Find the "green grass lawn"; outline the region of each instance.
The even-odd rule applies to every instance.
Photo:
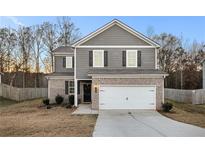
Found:
[[[171,100],[166,100],[166,102],[169,102],[173,104],[173,110],[172,108],[171,112],[167,113],[160,111],[160,113],[167,117],[168,117],[177,121],[178,121],[194,125],[205,128],[205,105],[195,105],[188,103],[182,103]]]

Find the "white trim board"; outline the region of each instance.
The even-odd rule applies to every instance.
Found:
[[[91,33],[85,37],[74,43],[73,46],[79,46],[84,43],[103,32],[109,28],[115,25],[117,25],[128,32],[137,37],[141,39],[146,42],[152,46],[156,47],[160,47],[159,45],[152,40],[148,38],[142,34],[131,28],[125,24],[120,21],[115,19],[115,20],[112,21],[108,23],[94,32],[92,33]]]
[[[46,79],[50,80],[51,79],[74,79],[74,76],[46,76]]]
[[[93,80],[91,79],[75,79],[79,81],[80,80]]]
[[[155,49],[157,47],[149,46],[131,46],[129,45],[130,46],[123,45],[125,46],[117,45],[110,45],[96,46],[92,46],[88,45],[90,46],[76,46],[76,48],[151,48]]]
[[[64,52],[60,53],[55,53],[52,55],[57,56],[70,55],[74,55],[74,53],[69,53]]]
[[[111,87],[109,86],[116,87],[124,87],[122,86],[127,87],[157,87],[157,85],[153,85],[149,84],[146,85],[142,84],[143,85],[137,84],[131,84],[133,85],[125,84],[99,84],[100,87]]]
[[[76,48],[74,48],[74,104],[77,108],[78,104],[78,88],[77,84],[78,84],[76,76],[76,62],[77,64],[76,59]]]
[[[164,76],[169,76],[166,74],[88,74],[88,76],[92,76],[92,80],[94,78],[164,78]]]

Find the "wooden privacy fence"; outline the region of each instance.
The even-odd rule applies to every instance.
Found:
[[[0,96],[13,100],[19,101],[32,99],[37,98],[47,97],[47,88],[20,88],[12,87],[8,85],[4,84],[0,84]]]
[[[172,89],[165,88],[165,94],[164,92],[165,98],[173,100],[180,102],[196,104],[205,104],[205,89],[189,90]]]

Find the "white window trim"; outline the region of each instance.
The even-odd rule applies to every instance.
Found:
[[[72,60],[72,57],[70,57],[66,56],[66,68],[72,68],[72,62],[73,64]],[[70,60],[70,65],[68,65],[68,63]]]
[[[74,80],[69,80],[71,81],[68,81],[68,92],[71,96],[72,95],[75,93],[75,83]],[[71,93],[70,90],[72,88],[74,89],[74,92]],[[70,82],[73,82],[74,85],[72,86],[74,87],[71,87],[71,83]]]
[[[104,67],[104,50],[93,50],[93,67]],[[95,53],[94,55],[95,52],[101,52],[102,54],[102,66],[98,65],[95,65],[95,55],[94,57]]]
[[[138,63],[137,58],[138,60],[138,52],[137,51],[139,50],[126,50],[126,67],[134,68],[138,67]],[[129,65],[128,60],[128,52],[136,52],[136,65],[134,66],[129,66],[128,63]]]

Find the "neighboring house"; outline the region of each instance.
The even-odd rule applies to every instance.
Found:
[[[69,95],[75,95],[75,107],[80,103],[91,103],[92,109],[161,109],[161,105],[164,101],[164,78],[167,74],[158,70],[158,63],[157,54],[160,46],[157,43],[131,28],[118,20],[114,20],[112,21],[76,42],[70,47],[60,47],[55,50],[53,54],[54,64],[53,73],[48,76],[48,97],[53,101],[55,100],[55,96],[59,94],[63,96],[67,99]]]

